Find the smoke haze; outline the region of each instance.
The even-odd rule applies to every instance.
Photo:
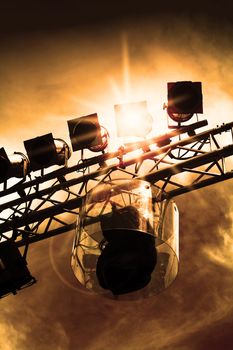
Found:
[[[162,107],[166,99],[166,82],[184,80],[203,81],[204,117],[208,119],[210,126],[232,121],[233,97],[232,79],[233,69],[232,25],[227,21],[219,27],[216,19],[212,20],[204,16],[194,17],[180,17],[164,14],[156,18],[143,16],[138,19],[114,21],[105,26],[96,26],[85,31],[74,28],[41,32],[37,31],[10,36],[8,41],[4,41],[0,55],[0,74],[1,78],[0,95],[1,144],[10,153],[16,150],[23,150],[23,140],[50,132],[69,141],[66,122],[70,118],[97,112],[113,135],[113,105],[125,99],[147,100],[154,119],[155,128],[163,125],[162,118],[166,119]],[[4,350],[45,350],[49,349],[60,350],[80,349],[85,350],[177,350],[232,349],[233,301],[233,265],[232,182],[227,182],[184,195],[176,199],[180,213],[180,270],[177,280],[162,294],[144,301],[130,302],[117,302],[91,295],[79,290],[70,267],[70,254],[74,232],[32,245],[27,259],[31,273],[38,279],[38,283],[14,296],[9,296],[1,301],[0,330],[0,348]],[[124,71],[127,62],[129,71]]]

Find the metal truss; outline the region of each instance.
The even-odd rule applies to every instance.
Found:
[[[0,194],[1,203],[0,208],[0,238],[14,240],[18,246],[27,246],[31,243],[57,235],[74,229],[80,208],[88,190],[102,182],[112,181],[117,178],[136,178],[145,180],[151,183],[156,191],[155,199],[158,203],[167,198],[171,198],[200,188],[232,178],[233,174],[232,168],[233,162],[233,122],[197,134],[197,129],[206,125],[206,121],[202,121],[174,130],[167,134],[141,142],[128,144],[111,153],[106,153],[87,159],[81,159],[78,164],[71,167],[64,167],[46,174],[42,172],[33,179],[29,176],[11,187],[7,182],[3,184]]]

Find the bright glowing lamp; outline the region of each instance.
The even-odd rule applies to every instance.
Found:
[[[147,101],[141,101],[139,102],[130,103],[124,104],[119,104],[114,106],[116,123],[117,127],[117,135],[120,137],[126,137],[130,136],[135,137],[144,137],[151,132],[152,128],[152,121],[153,123],[152,116],[148,113],[147,106]]]
[[[170,118],[179,123],[187,121],[192,118],[194,113],[203,113],[203,108],[202,93],[201,82],[180,81],[178,82],[170,82],[167,84],[168,92],[168,100],[167,111]]]

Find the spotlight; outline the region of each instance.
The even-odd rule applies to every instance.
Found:
[[[2,182],[6,180],[8,176],[9,170],[11,164],[7,155],[3,147],[1,148],[0,149],[0,182]]]
[[[152,116],[148,113],[147,106],[147,101],[141,101],[139,102],[130,103],[124,104],[119,104],[114,106],[115,114],[117,129],[117,133],[119,137],[126,137],[130,136],[135,137],[144,137],[149,134],[152,129],[152,121],[153,123]]]
[[[19,178],[23,178],[27,176],[29,164],[28,160],[24,154],[15,152],[14,155],[10,156],[10,159],[7,155],[4,149],[5,148],[0,148],[0,182],[3,182],[10,178],[14,177]]]
[[[202,92],[201,82],[180,81],[178,82],[171,82],[167,83],[168,95],[168,100],[167,111],[170,118],[179,123],[187,121],[192,118],[194,113],[203,113],[203,109]]]
[[[22,256],[14,241],[5,241],[0,244],[0,298],[10,293],[16,294],[17,290],[31,285],[36,282],[35,278],[31,276],[27,266],[26,260]]]
[[[53,165],[66,165],[66,160],[70,157],[71,153],[67,144],[63,140],[59,139],[54,139],[52,133],[51,133],[28,140],[24,141],[24,145],[28,155],[30,162],[30,170],[35,171],[43,168],[47,168]]]
[[[147,233],[142,234],[137,230],[140,219],[140,215],[137,209],[132,206],[127,206],[122,209],[114,210],[111,217],[102,218],[101,227],[105,240],[106,245],[102,250],[102,252],[97,261],[96,272],[99,283],[102,288],[111,290],[114,295],[119,295],[136,291],[144,287],[150,282],[152,273],[156,265],[157,257],[155,246],[155,241],[153,236]],[[129,228],[120,228],[125,226]]]
[[[96,113],[84,116],[70,120],[68,120],[68,124],[69,132],[70,137],[73,151],[81,150],[86,148],[91,150],[102,145],[101,127],[100,127],[98,119],[98,115]]]

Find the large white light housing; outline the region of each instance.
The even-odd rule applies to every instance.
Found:
[[[117,129],[117,135],[120,137],[145,137],[151,132],[152,128],[152,121],[153,123],[152,117],[149,113],[147,107],[147,101],[141,101],[139,102],[130,103],[122,104],[118,104],[114,106],[116,123]]]
[[[165,201],[161,203],[154,201],[151,184],[140,180],[116,180],[96,186],[88,193],[81,209],[77,225],[77,230],[73,247],[71,263],[74,273],[80,284],[88,290],[111,298],[132,299],[144,298],[160,292],[169,286],[176,277],[178,270],[178,211],[174,201]]]

